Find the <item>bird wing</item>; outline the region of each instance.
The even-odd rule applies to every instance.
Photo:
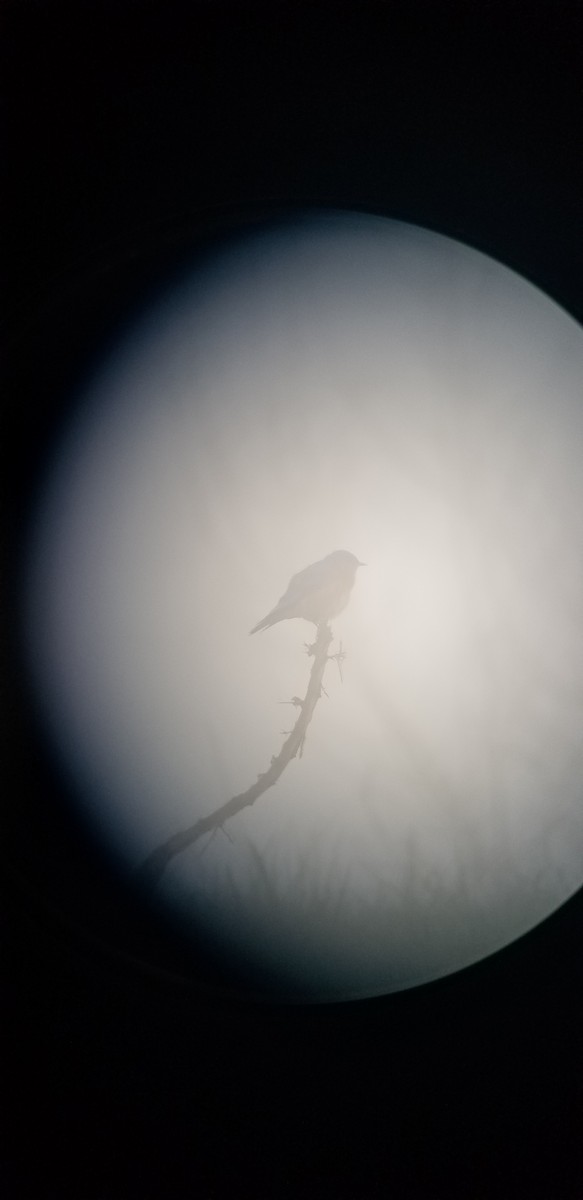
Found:
[[[278,608],[282,605],[293,604],[302,599],[306,594],[321,586],[326,574],[325,559],[310,565],[293,576],[290,581],[287,589],[278,602]]]
[[[292,577],[285,592],[276,605],[250,632],[254,633],[289,617],[300,617],[316,623],[336,615],[343,610],[348,601],[352,584],[338,577],[338,570],[335,556],[331,555],[310,565]]]
[[[317,562],[300,571],[291,578],[286,591],[282,596],[275,607],[251,630],[251,634],[263,629],[267,628],[283,619],[289,615],[296,615],[293,610],[309,594],[322,585],[322,577],[326,574],[322,570],[323,562]]]

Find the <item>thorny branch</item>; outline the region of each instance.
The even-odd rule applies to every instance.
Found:
[[[317,626],[316,642],[307,647],[308,653],[314,660],[305,697],[301,699],[295,696],[291,702],[300,710],[296,721],[278,755],[273,757],[269,766],[246,791],[233,797],[214,811],[183,830],[175,834],[151,852],[138,870],[138,882],[153,890],[160,881],[166,868],[174,857],[186,849],[207,833],[214,833],[223,827],[225,822],[253,803],[277,782],[291,759],[302,754],[308,727],[317,704],[324,691],[323,684],[324,671],[329,658],[335,658],[341,671],[341,662],[345,656],[341,648],[337,655],[330,656],[328,652],[333,638],[330,626],[325,621]]]

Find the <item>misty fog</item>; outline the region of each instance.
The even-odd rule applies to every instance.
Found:
[[[331,661],[303,751],[273,788],[211,838],[178,855],[164,876],[160,895],[185,918],[205,923],[223,947],[298,999],[340,999],[405,988],[474,962],[528,930],[571,895],[583,880],[583,481],[583,337],[577,324],[551,300],[505,267],[447,238],[383,218],[322,213],[253,231],[182,283],[121,337],[117,351],[80,396],[76,415],[47,473],[42,504],[30,533],[27,609],[30,670],[56,744],[76,783],[80,806],[131,872],[157,844],[247,787],[278,752],[296,714],[287,702],[307,688],[314,626],[292,619],[251,637],[250,628],[274,606],[294,573],[339,548],[363,559],[349,605],[332,626],[347,655],[341,673]]]

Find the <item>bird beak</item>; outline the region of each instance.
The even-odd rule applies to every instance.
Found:
[[[359,560],[357,565],[360,566],[368,565],[366,563],[362,562]]]

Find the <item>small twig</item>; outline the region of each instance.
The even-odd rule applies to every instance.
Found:
[[[217,825],[212,831],[210,836],[206,844],[201,851],[199,857],[203,855],[211,844],[219,831],[222,832],[227,839],[232,844],[234,844],[234,839],[226,830],[223,825]]]

